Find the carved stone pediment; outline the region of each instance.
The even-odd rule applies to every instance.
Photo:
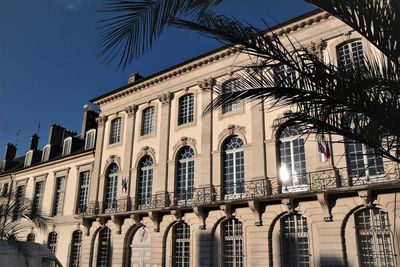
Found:
[[[196,147],[196,140],[193,138],[187,137],[183,136],[185,137],[181,137],[181,140],[175,143],[173,147],[174,152],[175,151],[181,147],[186,146],[190,146],[194,148]]]

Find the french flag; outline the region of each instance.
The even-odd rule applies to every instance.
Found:
[[[330,157],[330,152],[328,142],[326,142],[324,137],[322,137],[321,140],[318,141],[318,146],[319,158],[322,163],[324,163],[328,161]]]

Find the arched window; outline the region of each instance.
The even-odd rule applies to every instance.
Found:
[[[176,191],[177,193],[176,198],[178,202],[178,205],[190,204],[192,199],[194,180],[194,159],[193,161],[194,152],[192,148],[188,147],[184,147],[180,152],[177,157],[177,170]]]
[[[337,47],[337,56],[338,64],[339,68],[341,68],[345,70],[349,70],[353,68],[361,70],[364,68],[364,60],[363,49],[361,40],[357,40],[357,41],[350,42],[342,44]]]
[[[80,265],[81,250],[82,244],[82,232],[79,230],[73,232],[71,241],[70,258],[70,262],[69,266],[72,267],[79,267]]]
[[[110,144],[112,144],[120,142],[121,134],[121,118],[114,118],[116,119],[112,120],[111,125],[110,140]]]
[[[97,267],[109,267],[111,260],[110,262],[111,243],[110,245],[111,239],[111,231],[109,228],[105,227],[106,228],[101,229],[98,234],[98,241],[97,262]]]
[[[54,231],[49,233],[48,238],[47,246],[54,255],[56,251],[57,241],[57,233]]]
[[[139,175],[137,196],[138,200],[138,208],[140,209],[144,209],[150,207],[151,203],[152,188],[153,172],[153,161],[151,157],[150,156],[147,156],[143,157],[139,164]]]
[[[116,208],[117,191],[118,181],[118,175],[119,169],[117,165],[113,164],[109,166],[107,173],[106,180],[105,201],[105,206],[108,211],[112,210]]]
[[[222,251],[222,259],[223,261],[222,266],[231,267],[239,267],[243,266],[243,229],[242,224],[237,218],[233,218],[227,220],[222,223],[221,229]]]
[[[377,208],[366,208],[368,209],[363,209],[355,213],[355,225],[358,247],[359,262],[360,266],[395,266],[395,256],[392,243],[392,237],[389,225],[389,220],[387,212]]]
[[[179,98],[178,118],[178,125],[186,124],[189,123],[193,122],[194,116],[194,98],[193,94],[187,94]]]
[[[31,233],[27,235],[27,237],[26,241],[29,242],[34,243],[35,241],[35,234],[33,233]]]
[[[289,126],[283,130],[279,141],[280,141],[280,178],[282,182],[283,192],[307,190],[308,186],[306,171],[305,151],[304,144],[304,140],[301,135],[301,132],[299,128],[295,126]]]
[[[70,154],[71,152],[72,141],[72,137],[68,137],[70,138],[65,139],[63,145],[62,155],[65,156]]]
[[[225,199],[229,199],[242,198],[244,191],[244,162],[243,141],[237,136],[233,136],[226,140],[224,145],[223,160],[223,176],[224,180],[223,184],[224,188],[224,195]]]
[[[149,107],[145,109],[144,109],[142,114],[142,118],[141,135],[146,135],[152,133],[154,130],[154,118],[155,108],[153,107]]]
[[[292,214],[283,217],[280,221],[281,221],[281,244],[282,266],[309,266],[310,262],[309,241],[308,237],[307,218],[299,214]]]
[[[182,222],[177,224],[173,226],[172,249],[173,249],[172,256],[173,266],[186,267],[190,267],[190,227],[186,222]]]
[[[228,94],[233,92],[238,91],[239,86],[237,78],[233,80],[231,80],[224,83],[222,87],[222,94]],[[235,101],[223,105],[222,108],[222,113],[227,113],[239,110],[240,108],[240,100],[235,100]]]
[[[95,143],[95,139],[96,131],[95,129],[93,129],[89,130],[86,134],[85,147],[86,150],[94,148]]]

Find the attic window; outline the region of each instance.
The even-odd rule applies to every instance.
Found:
[[[89,130],[86,135],[85,150],[91,149],[94,148],[95,142],[95,136],[96,130],[94,129],[90,130]]]
[[[50,160],[49,159],[50,149],[50,145],[46,145],[43,149],[42,162]]]
[[[70,137],[64,140],[62,155],[62,156],[69,155],[71,152],[71,148],[72,138]]]
[[[25,158],[24,167],[27,167],[31,165],[32,161],[33,151],[31,150],[32,151],[28,151],[26,154]]]

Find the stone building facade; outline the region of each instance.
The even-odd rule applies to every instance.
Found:
[[[218,82],[227,91],[235,87],[234,73],[249,62],[249,57],[221,48],[145,78],[135,74],[130,77],[127,85],[93,99],[92,103],[100,107],[100,114],[85,109],[81,135],[74,134],[57,125],[50,130],[49,144],[40,152],[35,145],[35,136],[29,150],[23,157],[15,158],[15,149],[8,145],[0,176],[4,195],[12,187],[33,201],[36,208],[51,219],[46,233],[28,225],[25,238],[48,245],[65,266],[399,266],[399,229],[398,214],[399,170],[397,165],[369,152],[369,148],[361,144],[329,142],[343,139],[338,136],[328,136],[326,142],[318,142],[314,136],[302,136],[299,127],[279,128],[279,117],[291,108],[270,110],[264,103],[236,102],[204,115],[203,111],[215,96],[213,89]],[[321,11],[315,11],[277,26],[273,30],[287,43],[285,35],[307,47],[325,60],[333,59],[336,64],[359,64],[365,58],[376,54],[376,50],[356,32],[335,18]],[[283,67],[282,72],[288,79],[294,74]],[[328,149],[330,156],[320,153]],[[52,137],[54,132],[59,133],[58,138]],[[59,149],[52,154],[53,146]]]

